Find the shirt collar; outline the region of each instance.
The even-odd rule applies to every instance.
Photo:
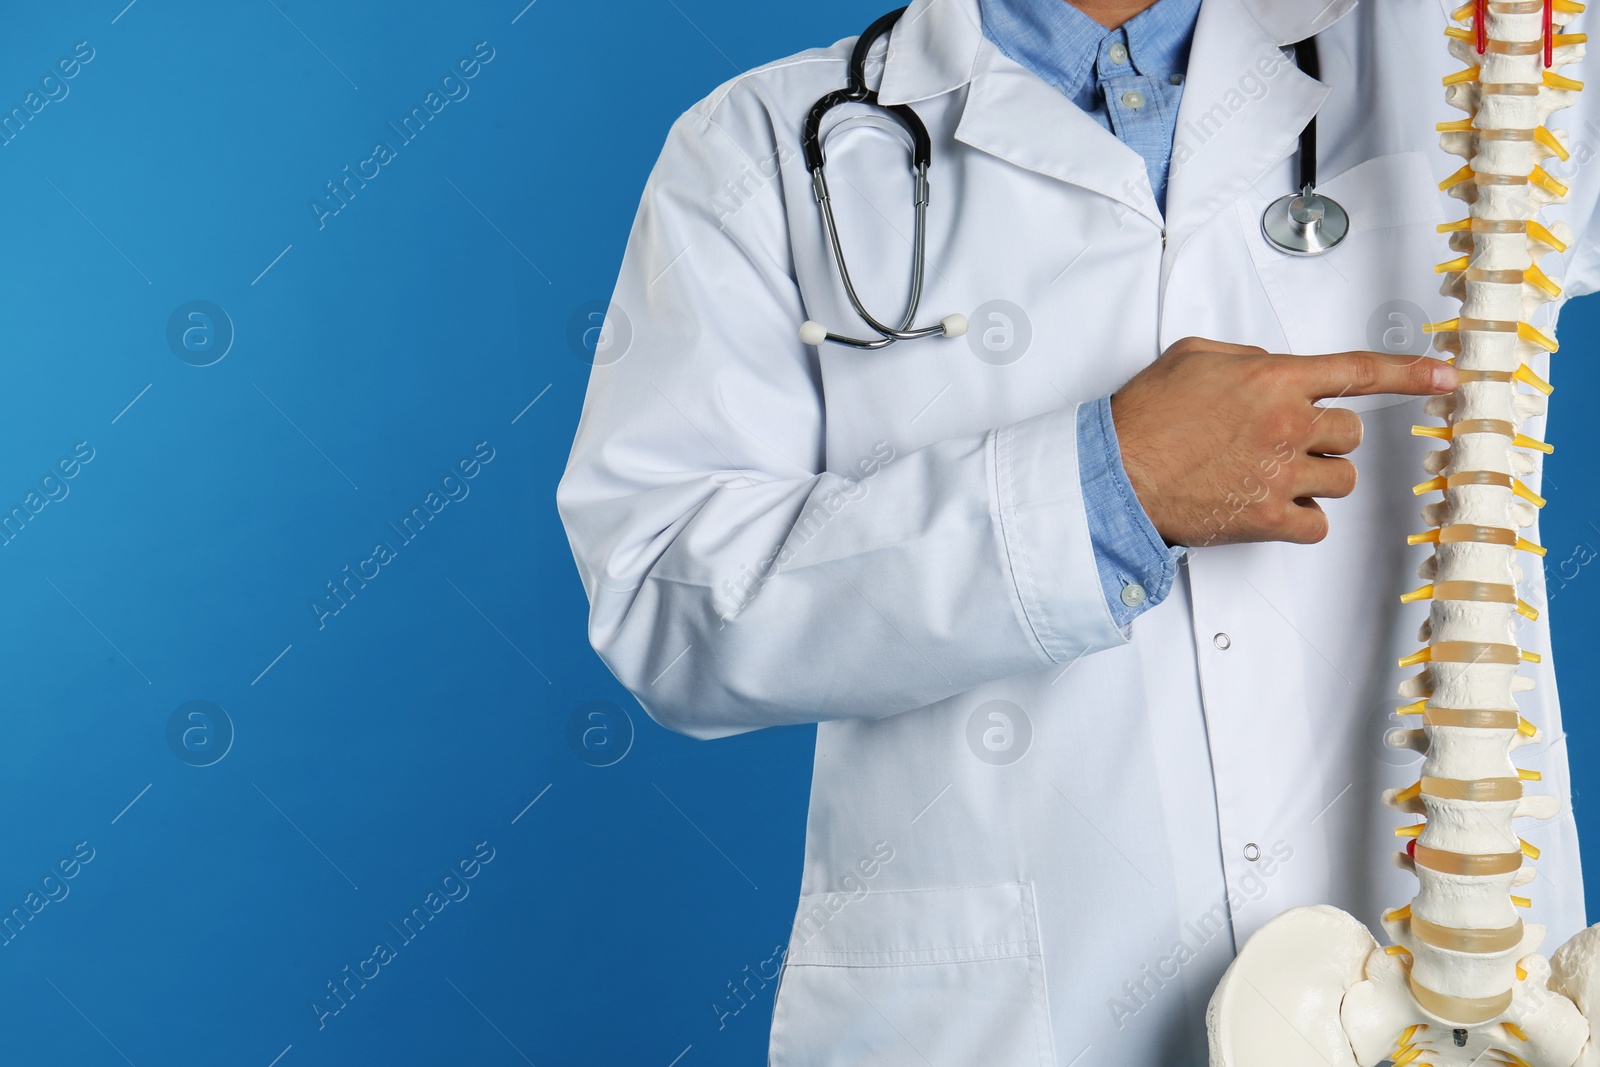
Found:
[[[1119,40],[1127,46],[1131,66],[1139,74],[1161,78],[1183,71],[1201,0],[1160,0],[1115,31],[1103,27],[1066,0],[979,0],[984,33],[1009,57],[1044,78],[1086,111],[1099,105],[1095,65],[1104,48]]]
[[[1140,74],[1161,78],[1174,73],[1182,73],[1187,64],[1189,48],[1197,21],[1201,0],[1161,0],[1124,24],[1131,61]]]

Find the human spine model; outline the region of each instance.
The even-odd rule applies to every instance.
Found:
[[[1432,602],[1420,635],[1426,646],[1400,663],[1424,667],[1399,690],[1422,728],[1394,731],[1390,743],[1425,754],[1419,782],[1384,795],[1391,808],[1424,817],[1395,831],[1409,843],[1395,860],[1419,879],[1413,902],[1383,916],[1392,945],[1381,949],[1359,922],[1332,908],[1298,908],[1275,919],[1250,940],[1219,986],[1208,1017],[1213,1067],[1468,1064],[1480,1062],[1537,1067],[1600,1067],[1600,1002],[1600,927],[1582,932],[1547,961],[1536,954],[1545,930],[1518,917],[1531,901],[1514,893],[1533,879],[1538,850],[1519,837],[1514,820],[1556,816],[1556,798],[1524,792],[1539,776],[1514,765],[1514,751],[1541,738],[1539,728],[1519,714],[1513,693],[1533,688],[1518,666],[1538,658],[1517,645],[1518,616],[1538,617],[1517,595],[1520,553],[1544,553],[1519,535],[1545,503],[1522,482],[1536,470],[1530,452],[1550,447],[1519,432],[1524,421],[1543,412],[1549,388],[1528,366],[1537,353],[1557,346],[1529,319],[1561,290],[1538,266],[1572,239],[1564,223],[1541,224],[1538,213],[1567,192],[1540,164],[1569,154],[1564,136],[1545,128],[1550,114],[1571,104],[1581,85],[1558,72],[1584,55],[1584,36],[1562,32],[1582,6],[1569,0],[1477,0],[1455,12],[1448,47],[1467,67],[1445,79],[1447,100],[1468,117],[1439,125],[1443,147],[1467,163],[1440,186],[1469,206],[1468,218],[1441,226],[1459,257],[1440,264],[1445,293],[1462,301],[1460,317],[1430,326],[1438,350],[1452,354],[1461,380],[1455,393],[1430,400],[1424,411],[1444,422],[1412,431],[1447,442],[1424,461],[1429,477],[1415,492],[1443,496],[1422,510],[1429,529],[1409,540],[1437,546],[1419,572],[1427,583],[1400,599]]]

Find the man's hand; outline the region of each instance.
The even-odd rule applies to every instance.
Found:
[[[1318,399],[1375,394],[1436,395],[1454,390],[1457,378],[1454,368],[1438,359],[1361,351],[1319,356],[1274,355],[1256,348],[1185,337],[1113,395],[1111,407],[1125,470],[1146,513],[1169,544],[1190,546],[1276,540],[1310,544],[1327,536],[1328,518],[1314,497],[1346,497],[1356,486],[1356,468],[1344,456],[1360,445],[1362,420],[1350,409],[1317,407]]]

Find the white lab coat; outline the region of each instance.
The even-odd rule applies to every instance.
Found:
[[[850,40],[775,62],[723,85],[674,125],[642,198],[558,503],[592,604],[590,635],[598,653],[661,725],[707,739],[781,723],[819,722],[802,892],[774,1014],[772,1063],[790,1065],[1202,1064],[1205,1002],[1234,951],[1265,920],[1291,906],[1332,902],[1368,922],[1414,895],[1415,879],[1389,866],[1400,817],[1380,805],[1381,789],[1415,781],[1418,757],[1383,746],[1425,608],[1397,603],[1428,551],[1404,543],[1422,524],[1410,487],[1423,479],[1420,400],[1343,400],[1366,417],[1358,490],[1326,505],[1333,530],[1319,545],[1257,544],[1192,550],[1170,597],[1120,632],[1103,602],[1078,482],[1075,406],[1115,389],[1174,341],[1191,334],[1299,354],[1367,348],[1418,329],[1412,304],[1434,319],[1456,315],[1431,266],[1453,256],[1434,224],[1466,213],[1434,186],[1463,162],[1440,151],[1433,123],[1453,117],[1438,80],[1450,70],[1440,0],[1206,0],[1199,16],[1163,222],[1139,156],[981,36],[976,0],[916,0],[895,30],[881,74],[881,100],[914,105],[933,136],[928,273],[921,323],[958,311],[974,315],[971,338],[923,340],[868,353],[796,340],[803,318],[862,335],[838,282],[799,150],[799,124],[815,98],[843,83]],[[829,173],[852,273],[870,308],[897,317],[910,276],[911,192],[904,145],[881,118],[851,107],[830,122]],[[1543,850],[1531,919],[1551,925],[1550,949],[1584,925],[1582,887],[1546,619],[1522,627],[1523,646],[1546,655],[1521,706],[1554,742],[1521,754],[1567,811],[1524,835]],[[1317,113],[1323,189],[1350,209],[1353,232],[1331,256],[1296,260],[1270,249],[1258,231],[1263,205],[1292,187],[1298,133]],[[1584,233],[1596,197],[1594,92],[1552,121],[1588,147],[1566,168],[1572,203],[1550,211]],[[1596,287],[1594,239],[1545,267],[1576,295]],[[1280,46],[1319,31],[1324,85],[1299,72]],[[1543,605],[1542,571],[1531,560],[1521,595]],[[979,306],[998,299],[1023,311],[997,317]]]

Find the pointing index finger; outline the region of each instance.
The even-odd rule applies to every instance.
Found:
[[[1458,380],[1454,366],[1432,357],[1360,351],[1299,357],[1305,365],[1307,390],[1311,399],[1383,394],[1426,396],[1450,392],[1456,388]]]

